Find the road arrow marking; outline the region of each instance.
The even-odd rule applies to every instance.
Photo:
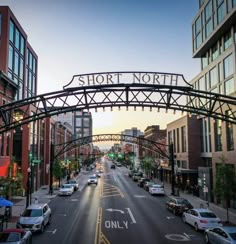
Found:
[[[119,212],[123,214],[125,214],[124,211],[118,209],[114,209],[110,208],[109,209],[105,209],[110,212],[115,212],[115,211]]]
[[[50,233],[55,234],[57,230],[58,229],[56,229],[52,231],[48,230],[45,232],[52,232]]]

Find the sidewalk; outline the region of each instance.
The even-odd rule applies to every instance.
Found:
[[[22,214],[26,207],[26,197],[13,197],[13,198],[11,201],[13,202],[12,213],[12,217],[8,219],[8,220],[7,224],[5,221],[4,224],[3,229],[10,228],[16,228],[16,223],[20,215],[21,214]],[[38,198],[38,202],[41,203],[48,203],[54,198],[57,196],[58,192],[59,189],[55,186],[54,187],[53,194],[49,194],[49,186],[45,185],[47,186],[42,186],[36,191],[32,193],[31,198],[31,203],[33,204],[35,200],[36,196]],[[67,181],[65,177],[61,182],[61,184],[62,184]],[[81,173],[74,178],[78,180],[81,174]]]
[[[194,207],[195,208],[200,208],[201,204],[202,205],[205,207],[207,207],[207,202],[204,200],[198,197],[188,193],[180,191],[179,194],[182,197],[190,201]],[[213,203],[209,203],[209,209],[215,213],[223,222],[225,222],[227,218],[227,213],[226,209],[220,206]],[[236,209],[229,208],[229,222],[235,225],[236,225]],[[167,195],[171,195],[172,191],[171,184],[165,182],[164,185],[165,193],[166,191]],[[155,178],[154,181],[155,182],[160,184],[161,182],[160,180]]]

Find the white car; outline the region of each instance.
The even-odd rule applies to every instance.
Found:
[[[79,183],[74,179],[72,179],[68,181],[68,185],[69,184],[73,185],[74,189],[74,191],[77,191],[79,188]]]
[[[92,184],[96,184],[97,186],[98,182],[97,177],[96,175],[93,175],[89,177],[87,185],[88,183],[88,185]]]
[[[152,195],[165,195],[165,193],[163,185],[155,184],[154,184],[150,186],[149,189],[149,193]]]
[[[74,191],[74,186],[71,184],[63,184],[59,190],[59,195],[62,195],[60,196],[64,195],[69,196],[67,195],[72,195]]]
[[[221,220],[211,211],[207,209],[201,208],[197,209],[191,209],[183,213],[182,218],[184,223],[187,223],[191,225],[195,228],[196,231],[201,230],[205,230],[209,228],[213,228],[218,226],[222,226]]]

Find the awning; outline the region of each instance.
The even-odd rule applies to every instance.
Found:
[[[8,172],[8,168],[10,164],[10,158],[0,158],[0,177],[6,177]]]

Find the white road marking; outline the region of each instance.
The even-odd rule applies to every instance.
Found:
[[[166,237],[166,238],[170,240],[177,241],[189,241],[190,239],[191,238],[187,238],[185,235],[177,234],[168,234],[164,236]]]
[[[130,209],[131,208],[125,208],[127,209],[129,214],[132,221],[131,223],[136,223],[136,221]]]
[[[78,199],[71,199],[71,201],[78,201]]]
[[[121,221],[123,222],[118,221],[106,220],[105,223],[105,228],[110,229],[128,229],[128,221]]]
[[[56,229],[52,231],[47,230],[46,232],[48,232],[54,234],[56,233],[57,229]]]
[[[134,195],[134,197],[139,198],[146,198],[146,196],[142,195]]]
[[[174,217],[170,216],[172,217],[167,216],[167,219],[169,219],[176,218]]]
[[[119,212],[123,214],[125,214],[124,211],[118,209],[114,209],[110,208],[109,209],[105,209],[110,212],[115,212],[115,211]]]

